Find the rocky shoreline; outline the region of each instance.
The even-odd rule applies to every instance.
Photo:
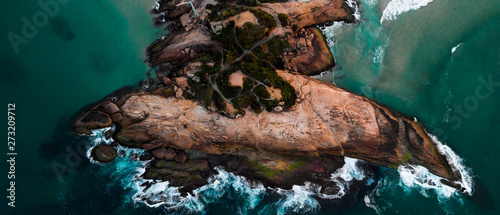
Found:
[[[314,25],[337,21],[354,22],[353,10],[342,0],[270,3],[261,3],[257,1],[220,1],[215,6],[204,0],[193,1],[194,11],[188,3],[180,0],[162,0],[153,12],[159,15],[156,24],[167,23],[171,33],[151,44],[147,49],[148,61],[156,70],[156,78],[144,81],[141,87],[119,91],[96,103],[85,108],[73,121],[73,131],[78,134],[89,135],[93,129],[115,126],[115,131],[112,135],[116,143],[111,145],[100,145],[92,150],[92,157],[99,162],[110,162],[117,156],[116,145],[144,149],[141,160],[151,160],[143,176],[147,179],[166,180],[186,193],[206,184],[215,167],[222,166],[225,170],[262,182],[265,186],[289,189],[295,184],[314,183],[322,187],[321,192],[330,195],[338,192],[337,185],[330,180],[332,174],[344,165],[343,156],[364,160],[362,167],[367,173],[373,174],[373,164],[394,168],[406,164],[416,164],[426,167],[434,174],[449,180],[446,184],[457,187],[454,183],[460,176],[436,148],[436,144],[421,125],[406,116],[334,86],[307,76],[321,73],[335,65],[333,57],[323,37]]]

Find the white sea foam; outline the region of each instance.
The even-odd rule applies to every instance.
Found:
[[[342,34],[343,30],[347,27],[345,26],[350,26],[351,24],[346,23],[342,21],[340,22],[334,22],[333,25],[320,28],[322,32],[322,34],[326,36],[326,39],[328,44],[330,48],[334,46],[335,44],[335,39],[338,35]]]
[[[169,181],[157,181],[144,179],[140,176],[145,172],[145,167],[141,166],[129,184],[128,187],[134,191],[132,198],[135,203],[141,203],[151,207],[164,207],[168,210],[180,210],[192,213],[203,212],[207,204],[214,202],[221,198],[225,194],[228,189],[233,189],[238,196],[245,201],[239,212],[245,214],[250,209],[255,208],[260,201],[266,189],[259,183],[250,183],[244,177],[235,175],[227,172],[222,169],[214,168],[218,173],[208,179],[208,184],[193,191],[193,195],[182,196],[177,187],[169,186]],[[150,183],[149,187],[144,183]]]
[[[446,185],[441,182],[442,178],[429,172],[429,170],[419,165],[410,165],[408,164],[399,166],[398,171],[400,175],[400,185],[408,192],[410,188],[418,190],[424,196],[428,197],[430,191],[434,191],[440,199],[445,198],[449,198],[456,195],[459,196],[459,191],[451,187]],[[449,147],[443,144],[434,136],[430,135],[434,142],[435,142],[440,153],[444,155],[454,172],[459,172],[462,180],[453,182],[460,184],[465,193],[472,196],[473,190],[473,181],[469,169],[463,165],[462,159],[455,154]]]
[[[457,49],[461,44],[462,46],[462,43],[459,43],[459,44],[452,48],[451,53],[453,54]]]
[[[373,199],[370,198],[370,195],[365,195],[363,201],[364,199],[365,206],[366,206],[375,210],[377,214],[380,214],[379,210],[376,204]]]
[[[283,214],[298,213],[302,214],[310,212],[314,212],[320,209],[320,205],[314,197],[314,196],[320,192],[321,187],[311,183],[307,182],[302,186],[296,185],[290,190],[277,189],[277,193],[285,196],[286,198],[278,203],[279,207],[277,213],[279,214]]]
[[[208,204],[215,202],[225,195],[228,189],[232,189],[239,199],[243,199],[244,203],[239,207],[238,212],[245,215],[250,209],[254,209],[260,202],[267,189],[260,183],[252,183],[247,181],[245,177],[235,175],[219,168],[214,168],[218,173],[208,179],[208,184],[193,191],[193,195],[182,196],[177,187],[172,187],[168,181],[157,181],[140,177],[145,171],[149,161],[134,161],[130,160],[130,156],[134,154],[140,154],[144,150],[138,149],[125,148],[118,145],[118,150],[125,152],[113,162],[103,166],[100,170],[101,174],[111,174],[111,178],[117,178],[122,186],[126,189],[131,189],[132,191],[128,197],[134,204],[143,204],[152,208],[163,207],[167,210],[179,210],[191,213],[196,213],[203,212]],[[337,183],[340,189],[338,193],[333,195],[320,194],[321,186],[307,182],[302,186],[295,185],[291,190],[275,189],[276,193],[283,195],[285,198],[279,201],[277,205],[277,214],[286,214],[292,212],[300,213],[313,212],[319,210],[320,206],[315,197],[327,199],[338,199],[345,195],[348,190],[352,180],[361,180],[366,177],[361,169],[357,166],[360,161],[355,159],[344,157],[345,164],[331,175],[331,180]],[[109,130],[115,128],[110,127],[93,131],[91,137],[87,155],[93,163],[100,164],[92,159],[90,155],[91,149],[100,143],[110,144],[113,140],[104,138],[104,133]]]
[[[384,56],[384,48],[380,46],[378,46],[373,53],[373,59],[372,59],[374,63],[381,63],[382,60]]]
[[[417,165],[410,165],[406,164],[398,166],[398,171],[400,175],[400,185],[407,191],[414,189],[418,191],[423,195],[427,197],[429,196],[428,191],[434,190],[438,196],[448,198],[452,196],[456,191],[456,189],[442,184],[440,181],[442,178],[432,174],[429,170],[424,167]]]
[[[384,10],[380,21],[381,25],[384,21],[391,20],[395,20],[397,16],[403,13],[407,12],[411,10],[418,10],[418,9],[427,5],[433,1],[434,0],[392,0],[387,6]]]
[[[473,193],[473,177],[471,173],[471,169],[467,167],[463,164],[463,159],[456,155],[454,151],[449,147],[440,142],[435,136],[431,135],[430,136],[434,142],[435,142],[440,153],[444,154],[448,162],[453,170],[459,172],[461,176],[461,180],[455,182],[460,184],[464,190],[464,192],[468,194],[468,195],[472,195]]]
[[[345,157],[344,159],[345,163],[342,167],[336,170],[331,176],[331,180],[336,183],[339,187],[338,193],[331,195],[324,194],[320,192],[321,186],[308,182],[301,186],[295,184],[291,190],[276,189],[276,192],[286,197],[279,202],[278,214],[301,213],[313,212],[320,209],[320,205],[314,197],[319,197],[325,199],[340,199],[346,194],[351,184],[352,180],[362,180],[366,177],[362,169],[358,168],[358,162],[363,162],[356,159]]]
[[[346,2],[348,6],[354,9],[355,10],[354,15],[356,21],[360,21],[361,16],[359,10],[358,3],[356,1],[352,0],[347,0]]]
[[[345,157],[344,159],[345,163],[343,167],[335,171],[332,175],[332,180],[337,182],[340,177],[343,181],[348,182],[354,179],[358,180],[362,180],[365,176],[363,170],[361,169],[357,166],[358,162],[362,162],[361,161],[353,158]]]
[[[92,149],[96,146],[102,143],[109,145],[110,144],[114,141],[111,137],[108,139],[105,138],[105,133],[110,130],[114,130],[115,129],[114,124],[112,127],[108,127],[100,129],[92,130],[92,134],[91,134],[89,139],[89,143],[86,148],[87,149],[86,154],[91,163],[97,164],[100,165],[104,165],[104,164],[97,161],[92,158],[91,153]]]

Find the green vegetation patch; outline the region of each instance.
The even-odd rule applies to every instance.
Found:
[[[270,94],[267,90],[265,86],[261,85],[259,85],[255,87],[253,91],[254,91],[254,92],[258,97],[263,98],[265,99],[270,98],[271,95]]]
[[[207,15],[208,20],[218,22],[216,21],[221,21],[231,17],[239,14],[243,12],[248,11],[248,9],[243,7],[229,6],[228,5],[223,3],[218,3],[220,4],[213,5],[209,4],[206,8],[212,11],[211,12],[208,16]]]
[[[285,27],[289,25],[290,25],[291,21],[290,20],[286,14],[280,13],[278,16],[279,21],[280,19],[281,26]]]
[[[250,10],[256,17],[257,18],[260,25],[263,25],[269,28],[269,31],[275,28],[276,26],[276,22],[273,16],[260,9],[250,9]]]
[[[235,97],[240,94],[242,88],[233,86],[229,83],[229,76],[237,70],[233,68],[227,70],[220,73],[219,74],[216,81],[217,86],[221,93],[227,98],[231,98]]]
[[[235,22],[233,21],[229,21],[226,26],[221,29],[221,31],[217,34],[212,34],[212,40],[222,43],[224,50],[224,62],[231,62],[243,53],[241,49],[238,44],[237,39],[234,33]]]
[[[253,78],[254,78],[264,83],[279,89],[281,90],[282,98],[285,103],[285,108],[291,108],[295,103],[296,97],[295,90],[289,83],[282,79],[270,65],[264,61],[256,59],[253,55],[246,55],[243,59],[241,66],[242,72]]]
[[[259,58],[263,60],[267,60],[269,62],[274,65],[275,68],[280,69],[285,69],[285,65],[282,57],[283,51],[285,48],[289,48],[290,44],[286,41],[279,39],[280,38],[276,36],[264,44],[261,45],[253,50],[253,53]],[[267,49],[267,52],[264,52],[264,48]]]
[[[236,35],[239,42],[244,49],[251,49],[255,43],[262,39],[263,39],[264,36],[268,36],[269,32],[267,27],[262,25],[255,25],[251,22],[247,22],[241,27],[236,28]]]
[[[412,158],[412,155],[410,151],[406,151],[408,152],[404,155],[403,160],[403,162],[406,162]]]

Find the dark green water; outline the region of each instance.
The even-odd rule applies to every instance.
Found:
[[[162,29],[152,29],[151,24],[151,16],[147,13],[155,1],[70,1],[66,4],[59,4],[59,11],[44,24],[37,28],[38,32],[25,44],[20,44],[16,55],[7,36],[10,31],[21,36],[24,23],[21,18],[25,17],[31,20],[39,12],[43,11],[37,1],[21,0],[21,1],[7,0],[0,9],[1,40],[0,61],[1,74],[0,83],[1,106],[6,115],[8,103],[16,103],[17,170],[16,175],[16,211],[53,214],[48,209],[59,211],[61,199],[71,195],[74,189],[89,189],[81,186],[96,186],[92,183],[85,185],[82,174],[92,174],[92,168],[88,167],[88,160],[80,155],[69,161],[75,167],[69,175],[62,176],[66,184],[59,181],[52,166],[55,161],[67,166],[66,157],[67,153],[65,147],[69,145],[76,150],[77,138],[72,138],[67,128],[71,117],[81,108],[126,85],[137,85],[139,81],[146,77],[147,65],[143,63],[145,47],[159,36],[154,35]],[[2,161],[2,212],[14,212],[7,207],[7,163]],[[1,138],[7,140],[6,131],[7,123],[6,119],[2,121]],[[5,140],[2,144],[2,160],[6,159],[7,143]],[[97,199],[103,194],[95,193]],[[75,214],[86,214],[82,211]]]
[[[376,179],[377,187],[364,191],[354,203],[349,205],[337,205],[335,200],[313,198],[311,193],[297,188],[294,193],[266,194],[257,187],[245,184],[242,179],[223,172],[212,186],[200,191],[202,197],[180,200],[170,189],[160,195],[172,197],[173,205],[177,204],[182,213],[189,209],[209,214],[234,213],[269,214],[313,211],[322,214],[398,214],[498,214],[500,199],[500,158],[497,154],[500,150],[500,86],[486,87],[482,80],[500,82],[500,2],[488,0],[469,1],[463,0],[436,0],[423,7],[396,15],[389,20],[380,21],[388,1],[364,0],[360,3],[361,23],[354,25],[337,24],[325,30],[328,37],[336,41],[332,48],[339,67],[335,72],[321,77],[355,93],[371,98],[417,118],[441,141],[452,148],[474,175],[475,188],[472,198],[456,193],[446,197],[443,190],[429,189],[417,186],[411,187],[402,182],[400,174],[395,169],[381,169],[384,177]],[[138,167],[125,157],[103,167],[90,163],[79,146],[89,145],[89,139],[72,135],[69,130],[69,119],[82,107],[101,98],[124,85],[136,85],[144,77],[149,68],[143,63],[145,47],[156,38],[161,29],[152,29],[148,12],[154,1],[139,1],[135,0],[73,1],[63,5],[55,17],[49,19],[27,43],[19,45],[17,55],[7,37],[9,31],[22,36],[23,17],[30,19],[41,9],[36,1],[19,1],[7,0],[0,9],[1,38],[0,61],[0,102],[6,113],[8,103],[16,102],[16,210],[7,206],[8,199],[3,198],[0,214],[146,214],[171,213],[162,207],[150,208],[139,201],[134,204],[133,197],[141,190],[131,181]],[[7,189],[8,163],[2,162],[1,188]],[[362,196],[368,196],[375,209],[367,207]],[[2,158],[6,159],[7,143],[3,142]],[[59,171],[72,170],[66,174],[56,174],[54,167]],[[6,118],[0,127],[5,132],[7,123]],[[3,131],[0,135],[4,140],[7,134]]]

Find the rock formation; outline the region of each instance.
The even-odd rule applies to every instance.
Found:
[[[326,193],[336,192],[337,188],[329,179],[332,173],[343,164],[342,156],[360,159],[373,164],[395,168],[403,164],[418,164],[427,168],[434,174],[453,181],[461,176],[454,171],[421,125],[405,116],[367,99],[338,88],[332,84],[311,78],[303,74],[316,74],[332,66],[333,59],[326,43],[317,29],[308,26],[336,20],[352,21],[352,12],[342,0],[317,1],[264,4],[252,8],[235,4],[211,6],[213,11],[192,20],[189,29],[177,31],[153,43],[148,49],[149,63],[158,67],[158,80],[147,80],[142,88],[123,90],[94,105],[90,106],[75,118],[72,129],[78,134],[90,134],[91,130],[115,125],[116,130],[112,137],[122,146],[145,149],[139,160],[152,159],[142,177],[170,181],[173,186],[183,186],[184,191],[192,190],[204,184],[213,171],[213,167],[221,166],[230,171],[256,179],[267,185],[289,188],[293,185],[308,181],[320,184]],[[91,152],[94,159],[107,163],[117,156],[113,146],[99,145]],[[259,23],[240,21],[243,26],[236,26],[233,18],[243,12],[252,13],[253,22],[257,19]],[[174,6],[160,6],[161,10],[175,10]],[[215,27],[209,22],[226,23]],[[172,18],[180,17],[182,13],[173,13]],[[164,4],[177,3],[173,1],[160,1]],[[204,5],[203,1],[196,1],[194,5]],[[290,54],[299,51],[300,55]],[[293,70],[302,74],[288,71]]]

